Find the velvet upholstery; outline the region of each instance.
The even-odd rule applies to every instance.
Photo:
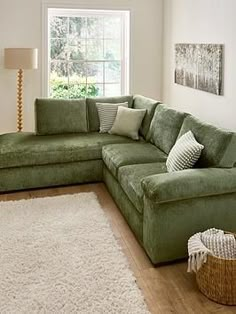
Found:
[[[135,235],[138,240],[142,245],[143,233],[143,218],[141,214],[137,211],[135,207],[129,199],[124,191],[118,182],[106,167],[105,165],[103,168],[103,179],[105,183],[108,190],[112,196],[114,200],[118,206],[121,212],[125,218]]]
[[[50,99],[36,99],[35,104],[35,117],[36,133],[39,135],[61,134],[70,133],[87,132],[88,130],[86,102],[85,99],[72,100]]]
[[[213,227],[231,231],[236,231],[236,168],[232,168],[236,158],[236,134],[207,125],[188,115],[169,108],[145,97],[135,96],[125,96],[111,98],[87,99],[85,107],[88,111],[84,114],[84,100],[72,102],[66,100],[59,102],[59,106],[54,105],[59,101],[45,100],[36,100],[37,129],[44,134],[48,132],[65,132],[65,134],[53,135],[36,135],[32,133],[17,133],[0,135],[0,192],[52,186],[104,181],[111,194],[134,233],[154,264],[175,260],[187,256],[187,242],[189,237],[195,233]],[[128,138],[114,135],[98,133],[99,123],[95,102],[123,102],[128,101],[130,107],[147,109],[148,113],[140,131],[143,136],[139,142],[135,142]],[[171,173],[167,173],[165,164],[167,155],[178,137],[189,130],[193,132],[199,142],[205,145],[206,149],[199,164],[196,168]],[[84,117],[89,124],[89,131],[83,129]],[[50,125],[55,112],[56,121]],[[61,113],[69,119],[61,119]],[[77,133],[68,134],[75,128]],[[78,111],[82,120],[78,122]],[[57,112],[58,108],[62,108],[60,113]],[[74,120],[70,126],[70,119]]]
[[[162,162],[166,160],[167,156],[161,151],[153,145],[143,142],[139,142],[137,143],[129,143],[109,145],[103,147],[102,154],[103,161],[107,167],[111,172],[113,176],[117,178],[119,168],[126,165],[138,164],[158,162],[158,161]]]
[[[179,136],[180,137],[185,133],[191,130],[195,137],[198,142],[205,146],[203,150],[198,162],[197,165],[201,167],[232,167],[236,162],[236,134],[232,132],[220,129],[212,125],[205,123],[190,115],[184,120],[184,121],[180,131]]]
[[[139,164],[124,166],[119,168],[118,175],[118,180],[121,186],[130,200],[135,206],[141,215],[143,212],[143,201],[144,191],[141,185],[142,179],[148,176],[167,172],[165,163],[158,162],[158,163]]]
[[[90,132],[99,131],[99,119],[98,112],[96,107],[96,103],[121,103],[128,102],[128,107],[132,107],[133,100],[133,96],[120,96],[116,97],[103,97],[91,98],[87,98],[86,100],[88,115],[88,124],[89,130]]]
[[[25,166],[21,167],[0,169],[0,192],[20,190],[53,186],[84,183],[91,182],[97,182],[102,180],[102,174],[103,164],[101,158],[100,160],[80,161],[79,162],[54,164],[33,166]]]
[[[222,194],[189,199],[162,203],[156,203],[144,197],[143,228],[143,245],[153,264],[158,264],[187,257],[187,246],[188,240],[193,234],[207,230],[209,228],[217,228],[230,231],[235,232],[236,216],[236,193],[229,193],[227,194]]]
[[[164,152],[168,154],[175,143],[184,119],[186,117],[186,113],[180,112],[170,108],[163,104],[157,106],[151,123],[149,132],[147,137],[150,142],[154,144]]]
[[[135,109],[145,109],[146,111],[146,113],[141,126],[140,130],[140,134],[146,139],[149,129],[154,113],[156,106],[161,103],[157,101],[140,95],[136,95],[134,96],[133,107]]]
[[[102,153],[102,146],[113,143],[133,142],[132,140],[125,137],[111,135],[109,134],[100,134],[97,132],[72,134],[40,136],[30,133],[23,133],[15,133],[5,134],[0,136],[0,168],[47,164],[71,162],[88,160],[101,159]]]
[[[217,194],[236,193],[236,168],[228,169],[212,168],[200,169],[189,169],[181,171],[177,171],[172,173],[166,173],[150,176],[148,176],[142,180],[142,186],[146,197],[157,203],[178,201],[178,200],[202,197],[210,197]],[[235,214],[236,212],[236,202],[235,204]]]

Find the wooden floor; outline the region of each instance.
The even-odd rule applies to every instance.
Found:
[[[93,184],[37,190],[5,194],[0,195],[0,201],[24,199],[38,197],[42,197],[83,192],[95,192],[105,212],[109,218],[112,228],[126,255],[130,263],[130,266],[136,276],[138,285],[142,290],[151,313],[164,314],[174,313],[178,314],[193,313],[199,314],[212,313],[236,313],[236,307],[224,306],[220,305],[209,300],[199,292],[195,282],[195,277],[186,272],[187,263],[184,262],[161,266],[154,268],[145,253],[136,240],[111,197],[107,191],[104,184],[100,183],[98,184]]]

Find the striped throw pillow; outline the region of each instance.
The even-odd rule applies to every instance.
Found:
[[[100,124],[100,133],[107,133],[112,127],[116,117],[118,108],[119,106],[128,107],[128,102],[123,102],[125,103],[96,103],[96,107],[97,107]]]
[[[166,163],[168,173],[169,172],[171,172],[192,168],[199,158],[201,154],[201,152],[204,148],[204,146],[198,143],[195,138],[192,132],[190,131],[189,131],[183,135],[177,140],[175,144],[172,148],[169,154]]]

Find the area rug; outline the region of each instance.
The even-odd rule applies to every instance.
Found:
[[[112,232],[110,225],[102,210],[94,193],[80,193],[80,194],[15,201],[5,202],[0,202],[0,313],[77,313],[81,314],[100,313],[130,313],[138,314],[149,313],[141,292],[130,269],[126,258]]]

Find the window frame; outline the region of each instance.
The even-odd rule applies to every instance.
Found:
[[[62,3],[60,6],[53,4],[43,3],[43,17],[42,50],[45,53],[42,53],[42,93],[43,97],[49,97],[49,89],[50,67],[50,49],[49,51],[50,43],[50,37],[49,32],[50,26],[48,22],[51,15],[70,16],[78,16],[82,16],[82,15],[86,17],[91,15],[95,16],[113,16],[115,15],[120,17],[122,21],[121,40],[121,56],[120,60],[121,64],[121,78],[120,82],[121,86],[121,95],[125,95],[130,93],[130,17],[131,13],[129,9],[103,9],[105,8],[100,9],[86,8],[79,6],[70,6],[67,4],[63,5]],[[103,77],[103,95],[104,97],[106,83]]]

